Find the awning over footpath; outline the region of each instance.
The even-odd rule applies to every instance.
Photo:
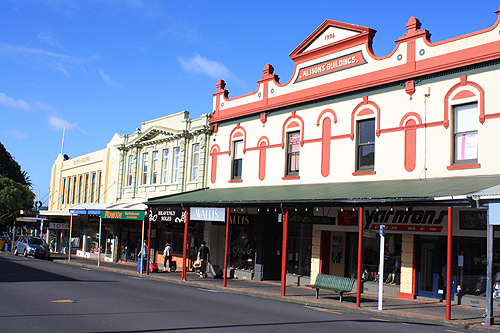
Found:
[[[69,213],[72,214],[84,215],[89,214],[99,214],[103,211],[144,211],[148,208],[145,204],[141,203],[114,203],[110,204],[104,203],[84,203],[76,205],[69,208]]]
[[[495,186],[500,195],[500,175],[492,175],[490,176],[480,176],[393,180],[349,182],[316,184],[240,187],[217,189],[205,189],[153,198],[145,202],[149,206],[220,206],[228,207],[251,206],[296,206],[333,205],[365,205],[374,204],[407,205],[411,204],[442,205],[465,205],[474,203],[472,194],[482,191],[492,191]]]

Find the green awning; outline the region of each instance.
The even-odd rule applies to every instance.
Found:
[[[393,180],[348,182],[313,184],[242,187],[240,183],[237,187],[229,188],[204,189],[148,199],[146,204],[150,206],[163,206],[182,205],[186,207],[191,206],[225,206],[230,207],[247,206],[286,205],[290,206],[332,204],[390,204],[394,205],[414,203],[431,204],[466,204],[470,199],[471,194],[491,188],[500,184],[500,174],[491,176],[480,176]]]

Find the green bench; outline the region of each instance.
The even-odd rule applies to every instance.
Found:
[[[348,292],[352,291],[353,285],[356,280],[352,278],[336,276],[325,274],[318,274],[316,278],[315,283],[307,286],[312,287],[310,288],[316,289],[316,298],[319,298],[319,289],[334,291],[340,293],[340,302],[342,302],[342,297],[344,292]]]

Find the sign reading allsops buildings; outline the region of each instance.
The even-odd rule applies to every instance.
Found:
[[[192,220],[207,221],[217,221],[224,222],[225,220],[225,209],[223,208],[205,207],[191,207],[190,210],[190,219]]]
[[[361,51],[356,52],[340,57],[321,62],[307,67],[301,68],[297,77],[295,83],[314,78],[331,73],[364,64],[368,63],[364,58]]]
[[[143,211],[101,211],[101,218],[108,219],[114,219],[133,220],[143,220],[145,216],[145,212]]]

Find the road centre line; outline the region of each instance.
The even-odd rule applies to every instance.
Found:
[[[312,309],[318,311],[326,312],[330,313],[339,314],[343,314],[340,312],[328,309],[315,307],[311,306],[304,306],[304,307]]]
[[[215,290],[202,288],[197,288],[198,290],[217,293],[221,292],[219,290]]]

